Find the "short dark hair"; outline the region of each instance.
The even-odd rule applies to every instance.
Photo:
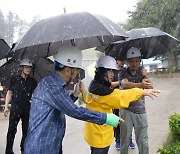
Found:
[[[95,75],[94,79],[99,82],[104,84],[105,85],[109,87],[111,86],[111,83],[110,83],[104,79],[104,78],[107,73],[108,70],[110,70],[102,67],[98,67],[100,68],[96,68]]]
[[[126,59],[123,57],[118,56],[114,58],[116,59],[114,60],[124,61]]]
[[[67,66],[63,65],[60,63],[56,61],[54,61],[55,67],[55,71],[60,71],[64,70]]]

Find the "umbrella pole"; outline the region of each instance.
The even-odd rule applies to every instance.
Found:
[[[85,104],[90,104],[91,103],[93,99],[92,95],[91,95],[89,100],[88,98],[89,94],[85,94],[85,90],[84,90],[80,93],[82,94],[82,98]],[[80,82],[81,80],[80,73],[78,73],[78,76]]]
[[[83,101],[86,103],[85,90],[84,90],[81,92]],[[81,81],[80,72],[78,74],[78,80]]]
[[[141,59],[142,63],[142,67],[144,67],[143,63],[143,59]]]

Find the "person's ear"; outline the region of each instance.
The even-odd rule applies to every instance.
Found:
[[[23,66],[22,65],[19,69],[19,71],[22,71],[23,70]]]
[[[66,67],[65,70],[67,73],[71,72],[71,68],[70,67]]]

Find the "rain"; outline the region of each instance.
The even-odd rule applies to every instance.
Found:
[[[0,84],[5,89],[2,92],[4,98],[10,83],[11,78],[20,74],[19,64],[22,59],[29,58],[33,63],[34,67],[31,74],[39,82],[45,77],[54,72],[54,55],[61,46],[75,46],[82,50],[83,56],[83,60],[82,65],[86,72],[81,72],[81,80],[84,82],[86,91],[95,74],[95,63],[100,56],[105,55],[110,55],[116,59],[121,57],[126,58],[127,50],[133,47],[138,47],[141,51],[142,57],[141,66],[147,70],[148,77],[152,80],[154,88],[162,90],[160,95],[154,100],[146,99],[146,107],[148,119],[149,150],[151,154],[157,153],[158,148],[160,152],[169,148],[163,144],[168,140],[169,131],[169,116],[175,113],[180,114],[180,106],[178,102],[180,95],[178,90],[180,87],[180,0],[175,0],[171,1],[167,0],[163,0],[159,1],[155,0],[132,0],[125,2],[114,0],[107,2],[101,0],[97,1],[79,1],[75,2],[70,0],[59,2],[61,1],[54,0],[50,3],[40,1],[42,6],[36,5],[40,3],[33,1],[33,7],[29,3],[24,6],[24,2],[19,0],[12,2],[8,0],[5,2],[0,2],[0,59]],[[68,154],[81,153],[85,154],[90,152],[88,144],[85,141],[83,135],[83,122],[73,120],[67,116],[67,129],[63,144],[64,154]],[[0,103],[0,124],[3,134],[0,140],[0,153],[4,153],[5,149],[8,124],[8,117],[3,117],[3,112],[5,101]],[[21,126],[19,123],[14,146],[14,153],[20,153],[19,143],[21,136]],[[134,130],[132,138],[135,145],[135,149],[129,149],[129,154],[134,154],[138,153],[138,149],[135,137]],[[110,147],[109,154],[115,154],[120,152],[115,149],[115,139]],[[40,15],[35,11],[43,9],[43,4],[49,6],[41,12],[45,13]],[[21,9],[16,8],[15,2],[22,7],[23,13],[19,13]],[[169,143],[171,147],[177,147],[174,140],[173,143]],[[29,20],[28,13],[34,15]],[[51,12],[52,7],[56,12],[56,13]],[[129,64],[125,61],[125,68]],[[57,5],[54,9],[52,4]],[[36,8],[33,12],[31,8]],[[79,80],[76,78],[75,84]],[[75,104],[79,105],[78,100]],[[79,9],[80,5],[84,7]],[[91,10],[90,5],[93,5]]]

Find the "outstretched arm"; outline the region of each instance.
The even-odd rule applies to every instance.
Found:
[[[142,93],[143,96],[148,96],[153,99],[155,99],[153,98],[158,96],[158,93],[160,93],[160,90],[152,89],[144,89]]]

